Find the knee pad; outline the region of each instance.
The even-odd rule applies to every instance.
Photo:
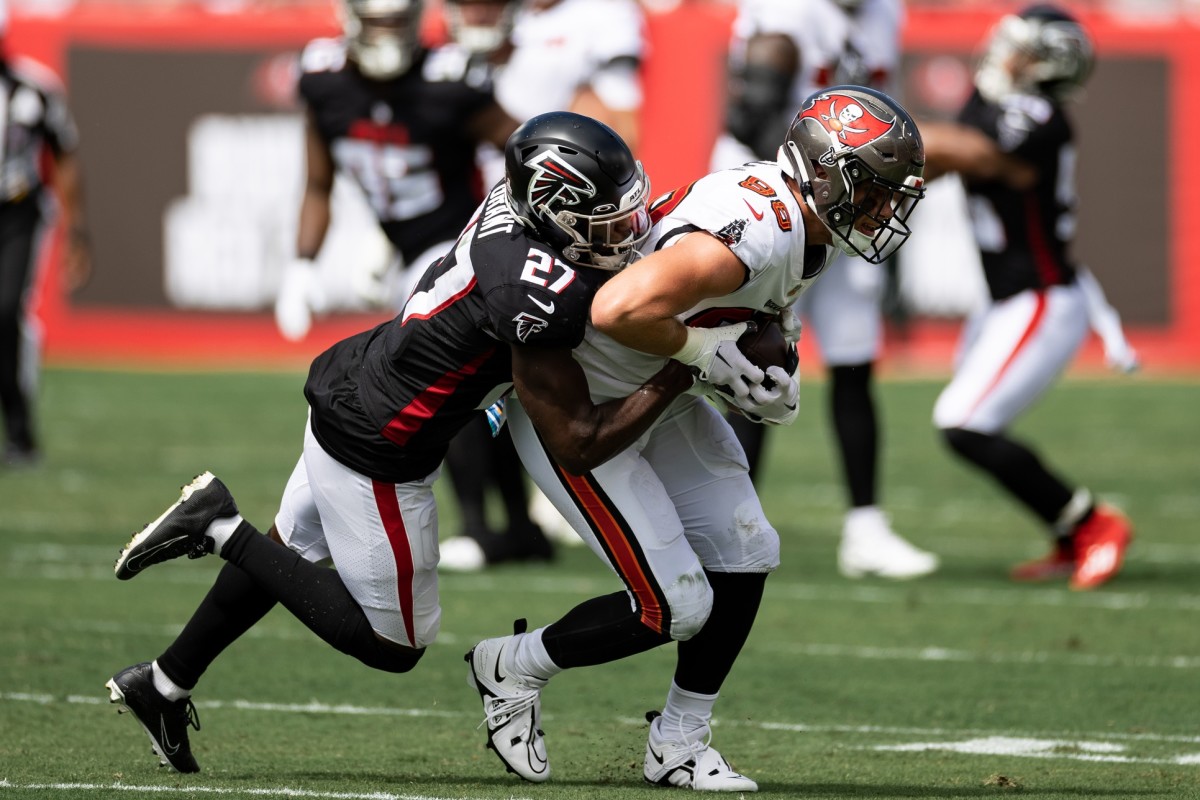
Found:
[[[671,616],[670,637],[677,641],[685,641],[693,637],[702,629],[712,610],[713,604],[713,590],[702,569],[692,573],[687,573],[680,576],[673,585],[666,587],[665,593]]]

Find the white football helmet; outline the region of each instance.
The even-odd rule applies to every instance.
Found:
[[[1051,4],[1041,4],[1028,7],[1019,13],[1003,17],[993,29],[975,77],[975,84],[984,98],[992,102],[999,102],[1012,94],[1036,94],[1059,100],[1069,99],[1078,92],[1091,74],[1094,64],[1094,49],[1090,38],[1079,22],[1065,10]]]
[[[460,46],[471,53],[488,54],[497,50],[509,41],[520,0],[444,0],[444,10],[450,37]]]
[[[782,170],[799,184],[807,206],[833,234],[833,244],[848,255],[860,256],[872,263],[880,263],[896,252],[912,233],[906,221],[925,193],[923,176],[925,159],[922,140],[913,119],[894,99],[875,89],[852,85],[840,85],[821,90],[806,99],[790,127],[776,158]]]
[[[350,57],[365,76],[375,80],[388,80],[407,72],[418,46],[419,26],[424,0],[342,0],[343,24]]]

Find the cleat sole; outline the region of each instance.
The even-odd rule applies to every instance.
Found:
[[[122,576],[120,572],[122,567],[128,558],[132,550],[146,540],[157,528],[159,524],[197,491],[206,487],[211,483],[215,476],[211,471],[207,471],[195,477],[189,484],[181,488],[181,497],[157,518],[135,534],[120,552],[114,566],[114,572],[120,580],[127,580],[139,573],[133,573]]]

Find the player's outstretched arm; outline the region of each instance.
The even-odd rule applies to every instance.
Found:
[[[956,172],[966,177],[984,180],[1001,180],[1013,189],[1022,190],[1030,188],[1037,180],[1037,169],[1024,159],[1004,152],[994,141],[979,130],[959,123],[923,120],[919,123],[926,159],[924,175],[926,180],[932,180],[947,173]]]
[[[597,467],[633,443],[673,400],[692,386],[693,379],[688,367],[672,360],[630,396],[595,405],[592,401],[585,374],[567,348],[514,347],[512,358],[514,385],[523,407],[554,459],[572,474],[582,474]]]

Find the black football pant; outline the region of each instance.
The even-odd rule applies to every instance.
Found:
[[[31,282],[34,272],[35,242],[40,232],[41,217],[38,197],[30,196],[20,201],[0,204],[0,411],[4,416],[6,445],[21,451],[33,451],[35,444],[33,431],[31,386],[22,385],[22,362],[22,329]]]

